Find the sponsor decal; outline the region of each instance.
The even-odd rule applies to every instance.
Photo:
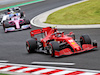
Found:
[[[75,42],[72,40],[67,40],[70,42]]]
[[[22,29],[30,27],[29,25],[24,25],[23,24]]]
[[[13,27],[9,28],[7,28],[7,31],[11,31],[16,29]]]
[[[76,43],[74,42],[70,43],[74,45]]]
[[[14,14],[9,14],[9,17],[12,17],[13,15]]]

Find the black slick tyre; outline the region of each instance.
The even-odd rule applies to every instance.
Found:
[[[3,28],[5,32],[5,28],[11,27],[10,26],[8,22],[8,21],[5,21],[3,24]]]
[[[51,41],[49,44],[49,52],[52,52],[50,53],[52,57],[55,57],[55,50],[59,51],[60,50],[58,42],[54,41]]]
[[[34,53],[36,48],[37,48],[37,43],[36,39],[32,38],[26,41],[26,48],[29,54],[30,53]]]
[[[89,36],[90,35],[85,34],[80,37],[80,42],[81,46],[84,44],[91,44],[91,40]]]
[[[24,18],[25,17],[23,12],[20,13],[20,18]]]
[[[10,27],[9,23],[7,22],[9,21],[5,21],[4,24],[5,29],[6,28]]]
[[[25,24],[30,24],[30,21],[29,20],[25,20]]]
[[[0,18],[0,23],[2,20],[2,18]]]

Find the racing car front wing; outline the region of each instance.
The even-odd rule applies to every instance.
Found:
[[[90,44],[83,44],[82,47],[83,48],[78,51],[72,52],[70,48],[66,48],[62,50],[58,51],[56,49],[54,55],[55,53],[55,57],[66,56],[74,54],[80,53],[92,50],[98,47],[96,46],[94,46]]]
[[[20,27],[22,28],[18,29],[15,29],[15,27],[11,27],[5,28],[5,33],[8,32],[20,30],[29,29],[27,28],[32,28],[30,24],[28,25],[24,25]]]
[[[31,25],[25,25],[21,26],[21,29],[25,29],[32,28]]]

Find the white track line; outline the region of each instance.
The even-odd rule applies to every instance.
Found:
[[[0,63],[6,63],[10,61],[4,60],[0,60]]]
[[[66,63],[54,62],[32,62],[32,64],[47,64],[60,65],[75,65],[75,63]]]

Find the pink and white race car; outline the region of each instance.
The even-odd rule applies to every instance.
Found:
[[[18,16],[14,15],[16,16],[14,16],[11,18],[9,19],[11,20],[8,20],[4,21],[3,26],[4,31],[5,33],[11,31],[19,30],[28,29],[32,28],[29,20],[23,19],[22,19]]]

